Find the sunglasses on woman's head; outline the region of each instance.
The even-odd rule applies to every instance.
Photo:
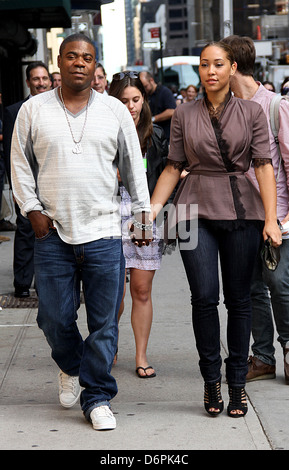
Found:
[[[113,80],[121,80],[126,77],[133,78],[137,78],[139,77],[139,73],[138,72],[130,71],[126,71],[124,72],[120,72],[113,75]]]

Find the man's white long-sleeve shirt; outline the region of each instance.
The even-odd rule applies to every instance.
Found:
[[[13,192],[22,214],[26,216],[30,211],[38,210],[51,218],[62,240],[71,244],[81,244],[104,237],[121,236],[118,190],[117,167],[119,168],[121,178],[131,195],[133,212],[150,211],[150,201],[145,172],[138,138],[133,120],[126,107],[118,100],[110,96],[100,94],[92,90],[83,137],[81,141],[82,154],[75,154],[71,151],[75,146],[62,104],[56,89],[35,96],[23,104],[18,114],[14,129],[11,150],[11,169]],[[75,115],[67,111],[68,117],[75,140],[79,140],[85,121],[86,108]]]

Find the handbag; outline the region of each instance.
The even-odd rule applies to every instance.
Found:
[[[280,248],[278,247],[273,247],[271,243],[271,239],[269,237],[268,239],[264,241],[264,243],[263,247],[261,251],[261,256],[263,263],[263,264],[267,269],[271,271],[275,271],[277,267],[280,260]]]

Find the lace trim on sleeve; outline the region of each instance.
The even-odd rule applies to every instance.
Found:
[[[256,159],[252,159],[252,166],[256,168],[263,166],[267,164],[271,164],[272,166],[272,160],[269,158],[254,158]]]
[[[187,161],[180,161],[182,162],[172,160],[168,158],[166,164],[169,165],[173,166],[173,167],[181,172],[186,168],[188,164]]]

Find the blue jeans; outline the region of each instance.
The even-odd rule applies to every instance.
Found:
[[[252,300],[252,334],[254,342],[252,346],[253,354],[266,364],[275,365],[274,331],[274,327],[273,316],[275,321],[279,342],[283,348],[289,340],[289,239],[284,239],[280,248],[280,261],[275,271],[270,271],[262,267],[261,257],[257,258],[252,284],[251,292]]]
[[[81,394],[81,407],[88,420],[92,409],[100,404],[107,404],[117,394],[117,385],[115,379],[110,373],[117,346],[118,329],[117,316],[123,291],[124,279],[124,262],[121,239],[106,238],[79,245],[70,245],[63,242],[55,230],[51,229],[46,236],[35,241],[35,274],[39,299],[39,305],[37,321],[39,326],[43,331],[52,351],[52,357],[62,371],[71,376],[79,376],[80,385],[84,388]],[[80,280],[82,281],[87,317],[89,336],[83,341],[77,325],[77,310],[80,304]]]
[[[191,250],[182,249],[181,253],[191,292],[192,314],[193,325],[199,357],[200,370],[205,382],[211,383],[220,379],[222,359],[220,353],[220,328],[218,311],[219,293],[218,254],[220,258],[223,285],[224,301],[228,312],[227,335],[228,356],[225,360],[226,366],[226,376],[229,386],[244,387],[246,379],[249,343],[251,328],[251,309],[250,286],[255,261],[260,243],[260,231],[253,225],[249,225],[245,228],[230,231],[221,229],[214,230],[201,225],[198,229],[198,244],[196,248]]]

